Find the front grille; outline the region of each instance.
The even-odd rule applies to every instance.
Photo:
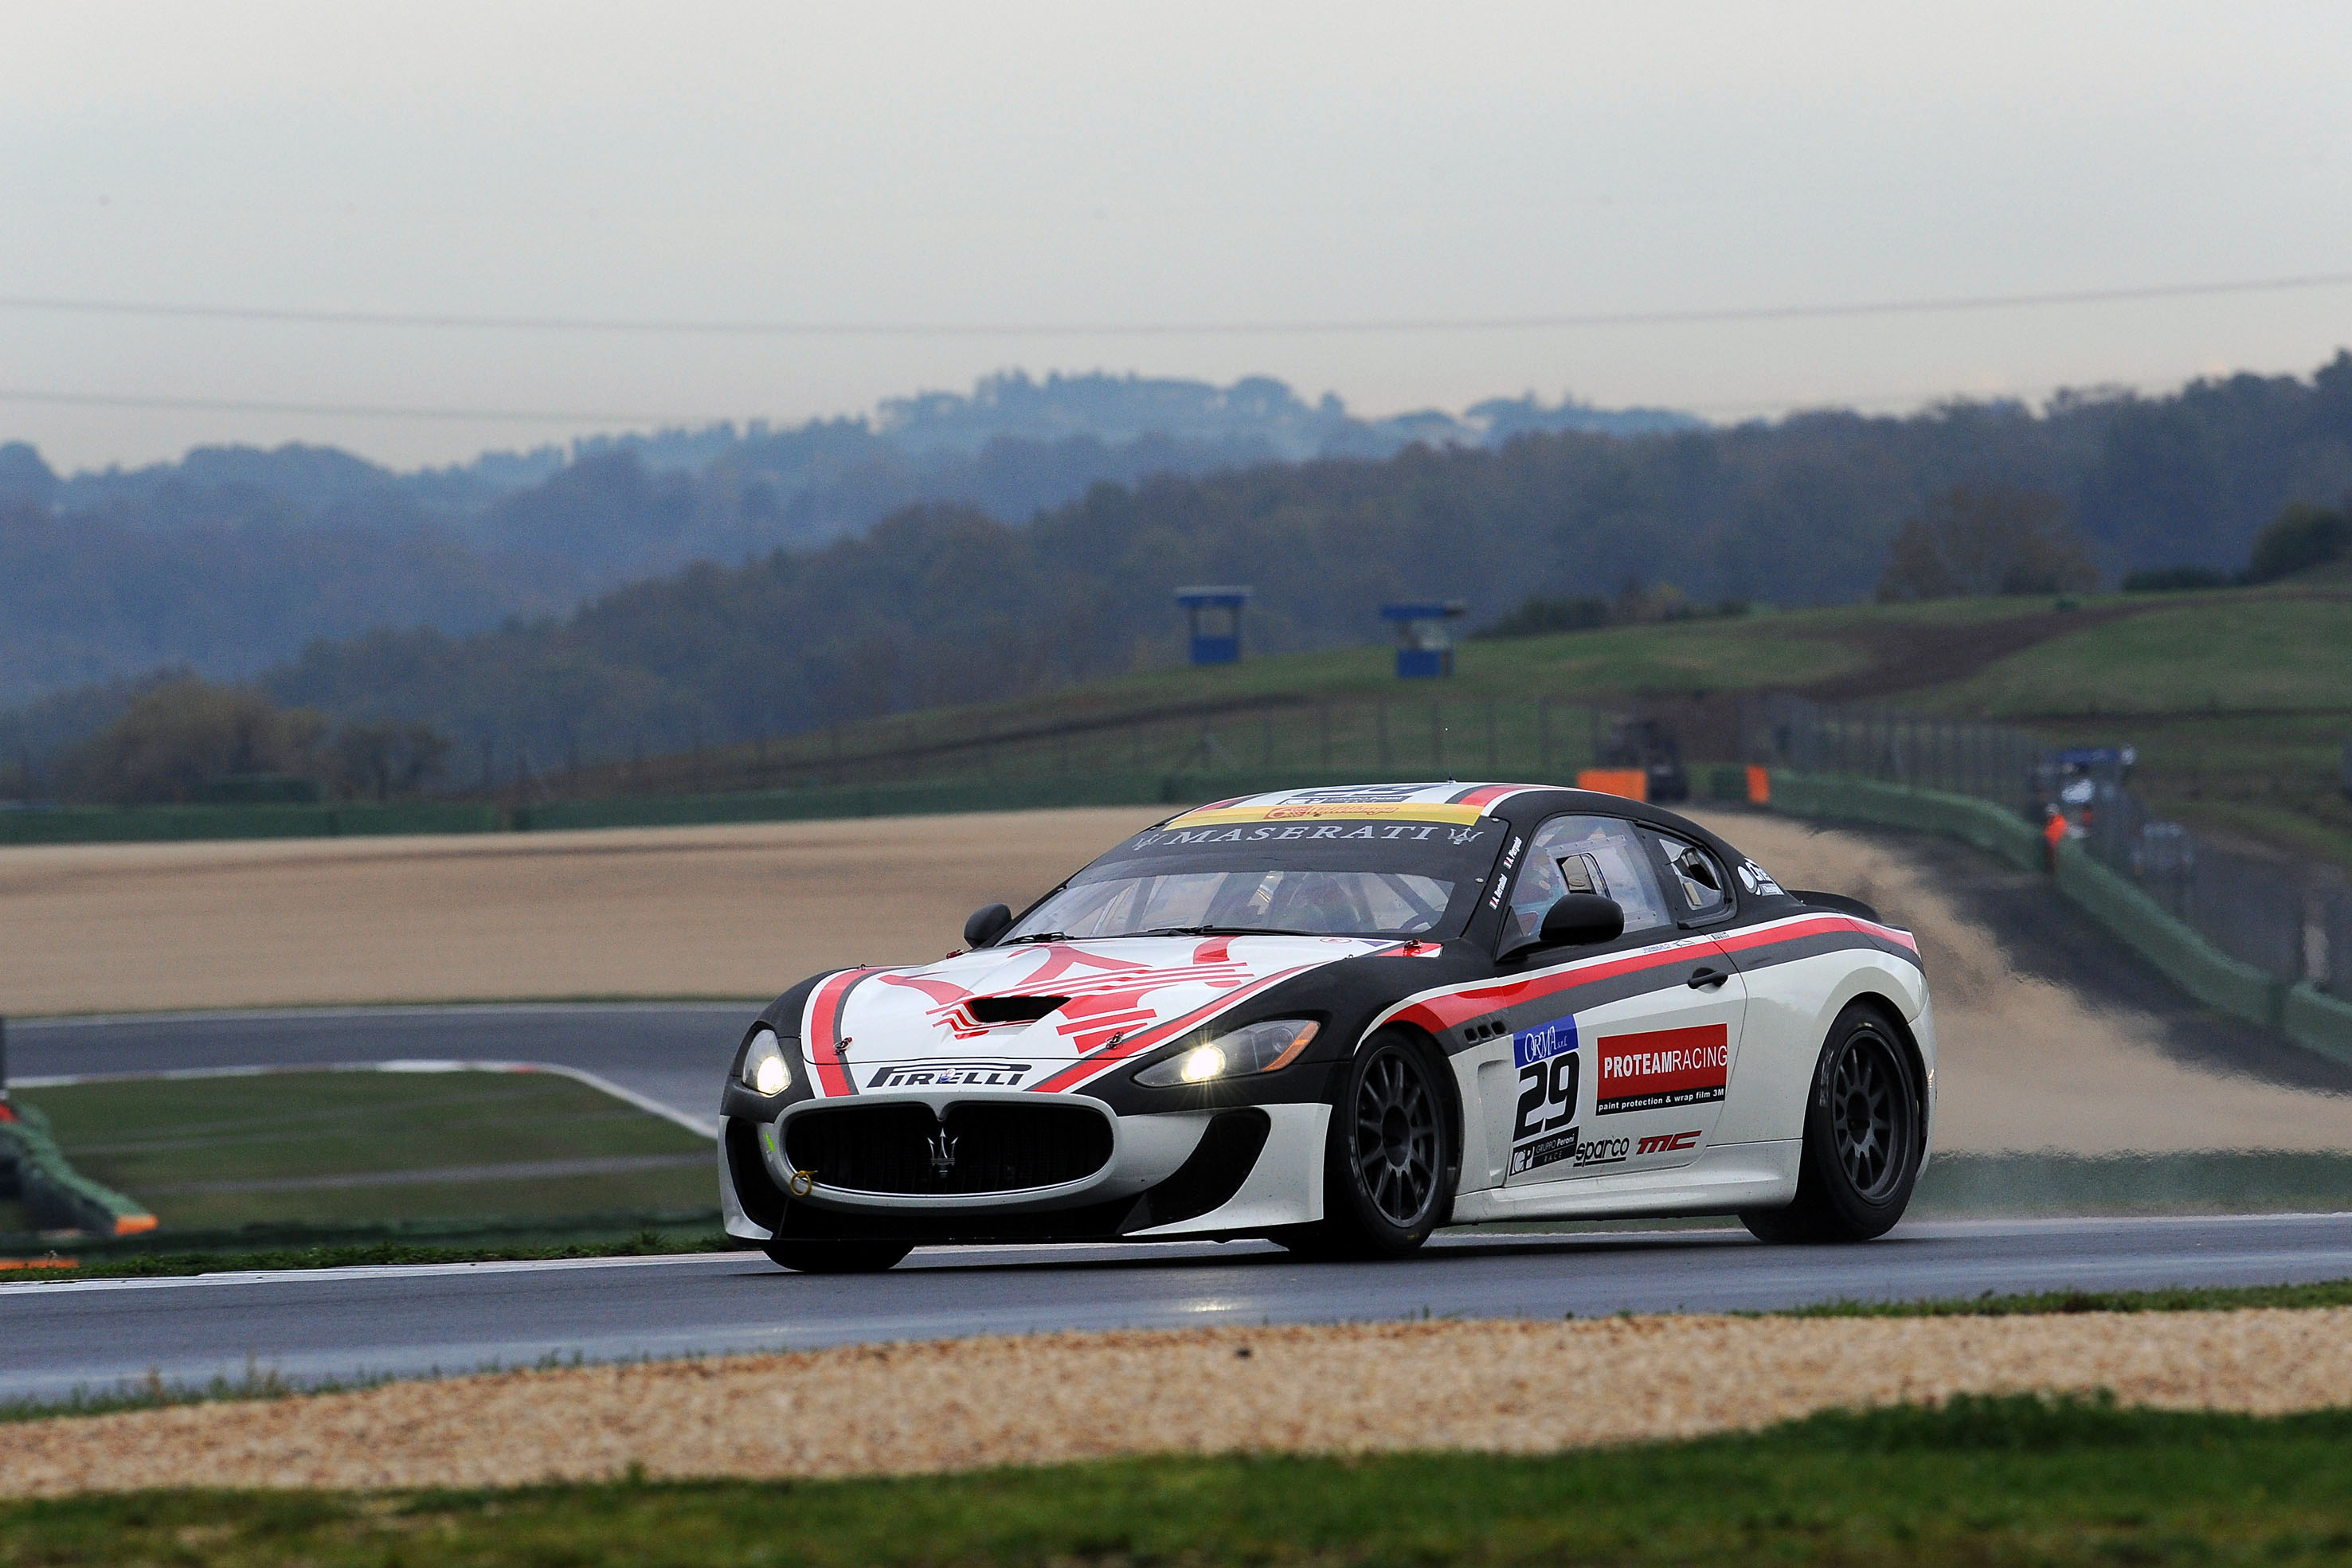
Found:
[[[1113,1130],[1104,1116],[1083,1106],[975,1102],[950,1105],[942,1123],[922,1103],[847,1105],[811,1110],[793,1119],[785,1129],[786,1155],[795,1169],[812,1171],[817,1183],[842,1190],[908,1195],[1001,1193],[1056,1186],[1090,1176],[1110,1160]]]

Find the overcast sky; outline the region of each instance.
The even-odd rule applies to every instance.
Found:
[[[2352,5],[2117,4],[1485,5],[125,5],[0,2],[0,297],[404,313],[969,325],[1308,322],[1635,312],[2096,289],[2352,271]],[[1724,324],[1427,333],[733,337],[280,324],[0,310],[0,392],[590,414],[589,420],[383,419],[0,401],[0,437],[35,440],[59,467],[152,460],[201,442],[319,440],[406,465],[632,423],[826,415],[1012,367],[1231,378],[1262,372],[1378,413],[1528,391],[1735,415],[1826,402],[1897,408],[1951,392],[2042,395],[2059,384],[2167,384],[2226,368],[2305,372],[2352,339],[2352,287],[1989,312]]]

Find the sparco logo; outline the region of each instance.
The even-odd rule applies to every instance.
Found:
[[[885,1065],[867,1081],[870,1089],[890,1089],[921,1087],[1017,1087],[1031,1069],[1031,1064],[1004,1061],[920,1061]]]
[[[1700,1130],[1695,1129],[1676,1134],[1643,1136],[1638,1140],[1636,1152],[1643,1155],[1685,1151],[1693,1147],[1700,1135]]]

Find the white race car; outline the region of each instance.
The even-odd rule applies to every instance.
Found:
[[[789,989],[748,1029],[723,1090],[720,1177],[727,1229],[797,1270],[883,1270],[923,1243],[1266,1237],[1310,1256],[1380,1256],[1412,1251],[1442,1224],[1735,1213],[1765,1240],[1859,1240],[1882,1235],[1902,1214],[1929,1151],[1936,1049],[1928,993],[1915,939],[1854,900],[1783,888],[1741,852],[1675,814],[1613,797],[1549,787],[1423,783],[1287,791],[1223,801],[1178,815],[1118,844],[1017,916],[994,904],[971,917],[965,950],[931,965],[822,973]]]

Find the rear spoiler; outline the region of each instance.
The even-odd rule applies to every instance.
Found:
[[[1805,904],[1849,915],[1877,924],[1886,924],[1873,906],[1860,900],[1841,894],[1821,891],[1789,889],[1788,895]]]

